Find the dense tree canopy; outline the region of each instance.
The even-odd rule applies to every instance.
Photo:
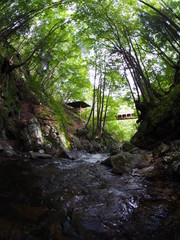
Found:
[[[0,32],[1,48],[7,47],[7,53],[4,57],[4,64],[1,73],[6,74],[23,67],[28,70],[31,76],[31,83],[43,92],[60,98],[64,101],[85,99],[89,96],[88,91],[93,89],[90,83],[94,83],[94,93],[92,93],[92,103],[91,116],[97,116],[97,122],[94,126],[99,135],[104,127],[110,102],[110,98],[131,96],[135,104],[140,122],[148,108],[156,106],[180,81],[180,8],[177,0],[151,0],[147,1],[139,0],[76,0],[72,1],[64,0],[25,1],[17,0],[2,0],[0,4]]]

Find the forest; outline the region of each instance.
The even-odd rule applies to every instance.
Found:
[[[93,135],[101,135],[105,126],[113,133],[112,125],[118,133],[118,125],[113,123],[121,106],[128,105],[134,110],[140,124],[148,113],[162,104],[162,109],[178,89],[180,79],[179,74],[180,63],[179,56],[179,40],[180,36],[179,17],[179,6],[178,1],[151,1],[147,3],[143,1],[47,1],[33,1],[25,3],[21,1],[2,1],[0,6],[1,16],[1,27],[0,31],[1,49],[4,58],[1,73],[6,74],[22,69],[26,69],[28,75],[27,80],[30,88],[39,94],[50,96],[62,103],[73,101],[88,101],[91,106],[90,118],[92,118],[91,125]],[[150,122],[167,117],[157,115]],[[164,111],[168,112],[172,106],[165,106]],[[172,116],[177,114],[172,109]],[[151,112],[151,116],[156,114]]]
[[[180,7],[179,0],[31,0],[0,0],[0,7],[0,212],[0,239],[5,240],[134,240],[178,240],[180,235],[180,191],[179,187],[180,169]]]

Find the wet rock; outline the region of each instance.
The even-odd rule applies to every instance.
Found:
[[[0,152],[4,151],[3,150],[3,148],[1,144],[0,146]]]
[[[54,127],[52,127],[51,130],[52,133],[55,133],[56,131]]]
[[[82,129],[77,129],[76,134],[78,136],[82,136],[83,137],[89,133],[89,130],[85,128],[80,128]]]
[[[43,142],[42,139],[38,138],[37,140],[36,138],[35,144],[36,142],[36,146],[39,148],[42,147]]]
[[[134,147],[134,145],[133,145],[129,142],[124,142],[122,145],[122,150],[125,152],[131,152]]]
[[[56,155],[58,156],[56,157],[63,158],[70,159],[70,155],[67,149],[62,146],[60,148],[59,146],[59,150],[58,148]]]
[[[147,153],[149,152],[144,152],[146,153],[142,154],[144,160],[150,162],[153,160],[153,153],[151,152]]]
[[[128,156],[128,158],[123,154],[121,153],[117,155],[111,157],[111,161],[112,165],[114,171],[119,174],[130,173],[132,172],[131,161]]]
[[[59,137],[58,138],[57,136],[56,141],[57,144],[61,144],[61,141]]]
[[[180,161],[174,161],[171,166],[172,166],[173,173],[177,176],[179,176],[180,178]]]
[[[8,147],[4,147],[3,151],[5,155],[9,156],[10,157],[16,156],[17,154],[16,153],[11,146],[6,146]]]
[[[70,150],[68,153],[68,154],[70,158],[70,159],[75,160],[76,159],[80,159],[82,157],[83,153],[83,152],[76,150],[78,149],[72,149],[74,150]]]
[[[29,120],[29,124],[39,123],[38,122],[38,121],[36,117],[33,118]]]
[[[29,149],[30,147],[31,145],[32,147],[32,143],[33,141],[30,135],[27,127],[25,127],[22,131],[22,135],[23,143],[25,147],[25,148]]]
[[[99,149],[99,144],[94,141],[92,143],[87,139],[82,139],[75,136],[71,141],[71,145],[72,149],[84,150],[90,153],[98,151],[96,150]],[[94,147],[93,145],[94,143]]]
[[[102,146],[101,149],[101,153],[107,153],[108,152],[109,154],[108,148],[106,146]]]
[[[52,155],[43,153],[36,152],[30,151],[30,156],[32,159],[43,158],[52,158]]]
[[[100,143],[99,143],[95,141],[91,141],[92,146],[94,150],[95,151],[100,152],[101,150],[101,148]]]
[[[176,151],[180,150],[180,140],[178,139],[176,140],[171,142],[171,151]]]
[[[42,134],[41,130],[40,125],[39,123],[35,123],[28,125],[28,129],[31,137],[35,139],[42,139]]]
[[[6,134],[6,133],[5,129],[2,129],[1,133],[3,141],[4,140],[6,140],[7,139]]]
[[[132,175],[137,176],[148,176],[157,175],[155,171],[155,170],[154,166],[148,166],[150,167],[145,167],[141,169],[133,169],[133,171]]]
[[[123,152],[116,155],[112,156],[104,161],[102,164],[112,167],[115,172],[119,174],[130,173],[132,173],[133,169],[136,168],[140,169],[145,167],[149,166],[149,163],[145,161],[137,154],[132,154],[128,152]]]
[[[45,153],[53,155],[57,154],[56,153],[56,151],[54,147],[53,149],[52,143],[49,143],[44,145]]]
[[[120,144],[113,142],[115,143],[110,144],[110,148],[109,152],[110,150],[110,155],[115,155],[121,152],[122,150],[122,146]]]
[[[71,141],[71,146],[74,150],[75,149],[81,150],[82,149],[81,140],[77,137],[75,135]]]
[[[45,150],[44,149],[40,149],[38,152],[42,154],[46,153],[45,152]]]
[[[153,155],[156,157],[166,154],[170,149],[170,146],[166,144],[162,143],[160,145],[153,150]]]
[[[157,175],[161,176],[165,174],[166,173],[166,169],[167,167],[163,162],[163,158],[156,158],[155,163],[154,161],[154,166],[157,173]]]
[[[162,142],[158,148],[158,152],[159,150],[160,154],[164,154],[165,153],[169,150],[170,150],[170,146],[166,144],[163,143]]]
[[[51,127],[49,125],[45,125],[43,129],[45,136],[48,137],[50,132]]]
[[[82,139],[84,140],[81,140],[81,148],[82,150],[86,150],[88,152],[93,152],[93,147],[91,143],[86,139]]]
[[[55,132],[51,132],[50,135],[51,138],[53,139],[57,139],[57,134]]]
[[[30,119],[30,124],[28,126],[28,130],[29,134],[32,139],[33,142],[39,146],[40,145],[42,145],[43,141],[41,129],[40,123],[38,122],[37,118],[34,117],[31,121]]]
[[[23,144],[26,150],[33,150],[37,151],[38,149],[42,148],[42,147],[44,140],[42,136],[42,133],[40,124],[36,118],[34,116],[34,118],[30,120],[28,126],[23,129],[21,133],[22,133],[21,136],[22,136]]]
[[[110,157],[105,160],[101,162],[101,164],[109,167],[114,167],[112,166],[111,157]]]
[[[89,132],[86,136],[87,139],[90,140],[92,139],[92,136]]]
[[[130,152],[131,153],[135,154],[139,154],[142,153],[142,150],[137,147],[133,147]]]
[[[31,137],[35,139],[39,138],[40,136],[41,138],[41,133],[39,128],[36,126],[38,125],[32,124],[28,126],[28,129]]]

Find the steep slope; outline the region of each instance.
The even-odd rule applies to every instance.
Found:
[[[148,148],[152,149],[155,146],[162,142],[168,143],[169,142],[180,138],[180,86],[178,83],[171,92],[164,97],[161,102],[156,105],[152,108],[148,109],[141,122],[139,128],[137,132],[132,139],[131,142],[136,145],[143,148]]]
[[[8,152],[9,154],[14,153],[9,149],[14,148],[20,151],[38,151],[49,154],[56,155],[60,157],[67,156],[64,152],[69,148],[81,150],[85,150],[89,152],[97,152],[108,151],[107,146],[110,147],[114,141],[108,133],[101,139],[92,139],[88,129],[85,128],[86,121],[81,118],[78,112],[74,112],[73,109],[52,97],[39,92],[32,88],[30,84],[32,81],[31,77],[25,69],[21,68],[8,73],[3,70],[7,60],[1,55],[1,63],[0,67],[1,71],[0,76],[0,144],[2,148],[9,147]]]

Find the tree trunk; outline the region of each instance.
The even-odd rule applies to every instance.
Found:
[[[101,108],[100,119],[100,123],[99,136],[100,138],[102,131],[102,119],[104,107],[104,100],[105,94],[106,80],[106,66],[104,66],[105,71],[104,75],[103,84],[103,92],[102,101]]]
[[[93,100],[93,104],[92,108],[93,106],[92,112],[93,116],[92,123],[92,137],[94,137],[95,133],[95,105],[96,91],[96,84],[97,70],[97,55],[96,53],[95,67],[95,71],[94,82],[94,87]]]
[[[109,92],[107,97],[105,110],[103,122],[102,131],[103,133],[105,125],[106,121],[107,113],[109,98],[111,89],[111,84],[109,87]]]
[[[55,32],[58,28],[63,26],[64,25],[69,22],[69,20],[65,22],[59,26],[60,23],[58,22],[55,24],[54,25],[44,39],[40,40],[40,41],[36,46],[30,55],[22,62],[18,64],[9,65],[9,68],[7,69],[7,73],[10,72],[12,72],[14,69],[19,68],[23,66],[28,62],[31,60],[34,55],[40,48],[44,42],[48,39],[51,34]]]
[[[164,19],[166,20],[164,21],[167,21],[175,28],[177,32],[180,32],[180,28],[175,22],[162,12],[161,11],[157,9],[153,6],[147,3],[142,0],[137,0],[140,2],[149,7],[155,11],[157,13]]]

